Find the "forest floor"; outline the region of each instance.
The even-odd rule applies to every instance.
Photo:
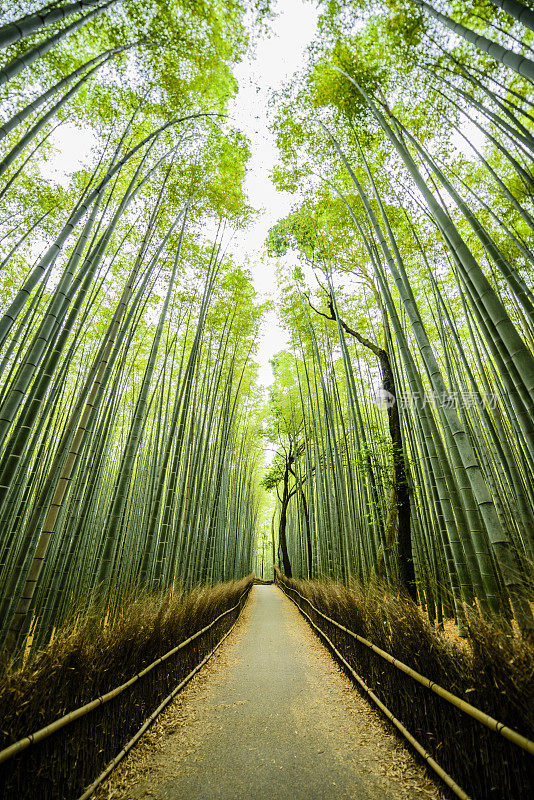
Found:
[[[423,800],[443,798],[442,792],[405,744],[397,738],[389,726],[358,693],[290,601],[274,586],[254,586],[249,600],[233,632],[210,661],[163,714],[95,796],[100,800],[268,800]]]

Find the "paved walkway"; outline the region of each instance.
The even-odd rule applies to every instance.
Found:
[[[169,709],[160,731],[155,733],[137,764],[126,764],[107,791],[109,797],[146,798],[161,800],[361,800],[416,800],[441,797],[438,790],[404,747],[353,688],[289,600],[275,586],[255,586],[239,625],[221,648],[223,653],[197,687],[192,687],[189,698],[186,691],[175,709]]]

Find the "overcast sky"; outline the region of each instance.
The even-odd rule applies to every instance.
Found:
[[[236,74],[240,88],[229,108],[229,114],[250,140],[252,153],[245,185],[251,204],[262,211],[256,222],[245,231],[238,231],[230,247],[239,259],[248,259],[254,283],[262,299],[276,299],[275,262],[265,257],[263,245],[269,228],[280,218],[288,213],[294,200],[290,194],[276,191],[270,179],[270,174],[277,160],[277,152],[273,137],[268,130],[267,105],[270,92],[280,87],[302,65],[306,48],[315,35],[318,13],[314,4],[300,0],[279,0],[272,6],[276,17],[271,23],[271,36],[258,41],[253,60],[246,60],[237,67]],[[266,386],[273,380],[269,359],[286,345],[284,333],[278,323],[275,311],[267,315],[264,321],[258,356],[261,383]]]

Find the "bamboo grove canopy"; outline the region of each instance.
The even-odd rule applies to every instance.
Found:
[[[232,72],[271,13],[266,2],[61,0],[45,5],[12,2],[0,29],[0,234],[3,243],[0,293],[0,569],[2,638],[6,652],[45,646],[73,608],[113,619],[127,591],[157,591],[243,577],[265,556],[265,540],[287,575],[382,582],[422,605],[433,622],[453,616],[464,633],[467,610],[516,625],[530,637],[534,517],[533,146],[534,12],[517,0],[320,2],[318,29],[302,68],[272,100],[270,114],[279,150],[274,183],[295,195],[293,210],[270,230],[266,249],[278,262],[279,312],[288,334],[289,348],[273,359],[274,382],[265,403],[254,364],[264,306],[258,301],[248,272],[228,251],[229,231],[244,228],[253,214],[243,190],[250,144],[225,112],[238,87]],[[66,127],[87,131],[93,143],[88,163],[65,180],[46,177],[55,138]],[[273,463],[264,468],[263,448],[275,448]]]

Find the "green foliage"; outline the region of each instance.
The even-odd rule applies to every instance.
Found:
[[[226,255],[226,226],[245,226],[252,214],[242,187],[250,153],[247,138],[227,122],[226,107],[238,88],[232,70],[249,45],[244,15],[253,15],[260,26],[269,14],[268,4],[131,0],[111,5],[16,75],[0,92],[6,98],[5,119],[18,122],[0,143],[4,158],[25,134],[34,133],[3,175],[4,213],[0,226],[7,254],[0,291],[3,303],[0,405],[7,409],[0,438],[2,545],[2,637],[12,653],[25,639],[28,590],[35,601],[34,649],[46,645],[73,598],[86,610],[100,602],[109,621],[115,619],[122,595],[133,585],[160,590],[179,582],[186,586],[238,577],[251,571],[260,498],[258,479],[260,456],[257,369],[254,359],[264,305],[258,303],[249,272]],[[54,152],[54,129],[66,124],[91,135],[94,145],[87,161],[72,175],[45,182],[41,170]],[[122,49],[68,98],[68,80],[47,101],[42,94],[91,59],[117,45]],[[69,24],[68,20],[33,34],[0,53],[0,68]],[[42,113],[57,103],[53,117],[41,125]],[[28,568],[40,575],[26,592]]]
[[[520,455],[524,447],[533,452],[534,337],[532,159],[534,144],[529,84],[506,67],[515,52],[531,61],[532,32],[488,2],[450,3],[438,10],[505,49],[474,46],[464,30],[454,34],[426,9],[404,0],[341,3],[327,0],[320,4],[319,37],[309,46],[307,63],[274,98],[272,124],[281,156],[273,174],[276,185],[297,195],[291,213],[270,228],[267,250],[277,257],[281,290],[281,317],[288,331],[295,365],[302,358],[304,370],[297,368],[298,386],[283,382],[302,409],[305,447],[300,470],[314,469],[314,480],[306,485],[307,505],[313,509],[314,571],[346,581],[354,574],[367,581],[375,572],[395,584],[397,519],[391,467],[396,451],[388,442],[392,417],[372,399],[382,380],[376,359],[377,348],[387,348],[402,404],[400,420],[413,524],[411,534],[421,602],[438,618],[450,601],[463,633],[463,604],[476,597],[486,613],[498,613],[500,591],[485,568],[503,546],[500,575],[520,627],[530,637],[534,624],[517,576],[526,581],[534,545],[524,532],[533,518],[532,471]],[[308,575],[306,512],[298,507],[291,515],[289,557]],[[518,524],[502,476],[513,475],[508,482],[522,508],[522,523]],[[479,399],[466,406],[447,399],[470,394]],[[508,400],[515,397],[531,409],[530,418]],[[275,482],[280,469],[274,464],[267,482]],[[445,574],[441,569],[450,557],[454,567]]]
[[[380,71],[372,66],[356,49],[352,48],[341,42],[337,42],[330,53],[325,57],[313,65],[310,78],[312,101],[316,107],[332,106],[351,120],[367,115],[367,105],[359,90],[342,73],[348,73],[363,90],[373,96],[384,81],[384,70]]]

